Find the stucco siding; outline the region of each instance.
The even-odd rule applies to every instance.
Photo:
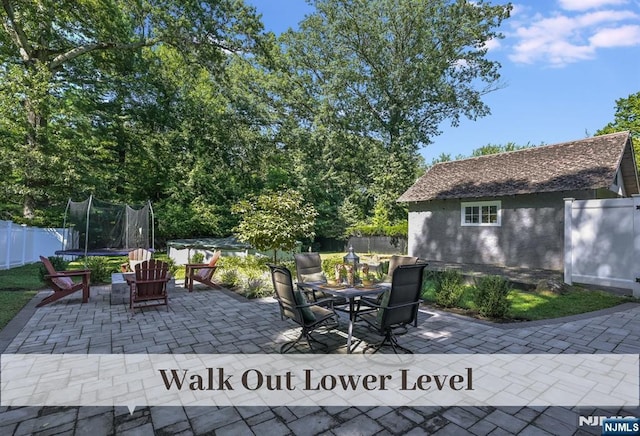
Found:
[[[501,227],[461,226],[461,200],[436,200],[409,204],[409,255],[427,259],[451,262],[490,264],[509,266],[563,270],[564,210],[564,198],[586,199],[595,197],[595,193],[585,192],[566,192],[562,193],[521,195],[506,197],[477,199],[477,201],[487,201],[499,199],[501,203],[502,217]]]

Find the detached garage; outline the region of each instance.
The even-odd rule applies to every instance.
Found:
[[[640,192],[638,177],[630,132],[622,132],[563,143],[437,164],[432,167],[397,200],[409,204],[408,254],[424,259],[451,262],[548,269],[561,271],[564,267],[564,197],[582,200],[629,197]]]

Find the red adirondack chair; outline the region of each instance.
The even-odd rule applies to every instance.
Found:
[[[44,265],[47,272],[45,279],[54,292],[54,293],[44,298],[36,307],[40,307],[53,302],[82,289],[82,303],[87,303],[90,296],[90,280],[91,270],[56,271],[49,259],[40,255],[40,260]],[[82,277],[82,282],[76,283],[72,280],[72,277]]]
[[[213,280],[213,276],[217,268],[216,264],[221,255],[221,251],[216,251],[208,263],[196,264],[189,264],[185,265],[185,287],[189,289],[189,293],[193,291],[194,282],[198,282],[215,289],[221,289],[221,286]]]
[[[168,264],[159,260],[151,259],[135,265],[135,279],[129,281],[130,289],[130,307],[133,313],[137,307],[148,307],[162,305],[167,305],[168,311],[168,304],[167,283],[170,279],[169,268]],[[156,301],[153,305],[148,303]]]

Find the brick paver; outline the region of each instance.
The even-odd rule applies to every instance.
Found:
[[[41,436],[60,434],[97,436],[115,434],[133,435],[214,434],[280,435],[333,434],[488,435],[566,435],[599,434],[599,427],[578,427],[579,415],[622,415],[640,416],[640,408],[620,410],[550,407],[293,407],[138,407],[132,415],[125,407],[0,407],[0,435],[36,434]],[[178,286],[171,294],[169,309],[153,308],[131,314],[124,303],[111,304],[109,287],[93,287],[90,303],[84,304],[74,295],[34,311],[22,329],[13,332],[4,353],[277,353],[281,343],[298,335],[291,322],[281,320],[277,306],[273,299],[246,301],[228,291],[200,290],[190,294]],[[492,324],[426,308],[420,312],[418,329],[411,328],[400,340],[416,353],[640,353],[640,304],[630,304],[602,312],[553,321],[513,324]],[[334,352],[344,353],[345,329],[322,335]],[[378,338],[362,327],[356,327],[355,336],[366,339],[359,348]]]

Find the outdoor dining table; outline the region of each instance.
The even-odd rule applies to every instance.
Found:
[[[338,285],[330,285],[325,282],[304,282],[297,285],[303,289],[318,291],[337,297],[345,298],[349,304],[349,321],[347,341],[347,352],[349,355],[352,351],[351,347],[353,331],[353,326],[357,315],[356,306],[357,300],[363,297],[377,297],[390,287],[382,283],[369,286],[356,285],[352,286],[340,284]]]

